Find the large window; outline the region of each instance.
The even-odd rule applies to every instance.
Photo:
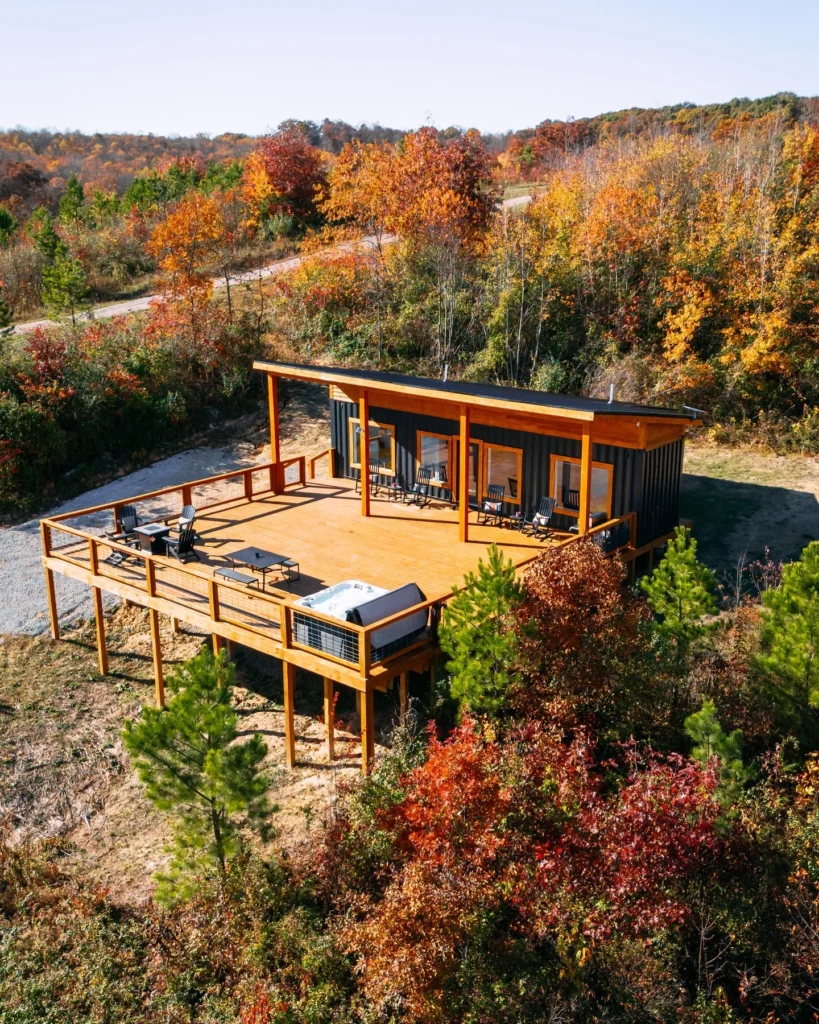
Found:
[[[570,515],[579,515],[581,478],[581,461],[577,459],[552,455],[551,460],[550,487],[551,495],[556,501],[556,511]],[[612,465],[593,463],[591,477],[590,514],[604,512],[611,519]]]
[[[368,465],[380,463],[382,474],[395,474],[395,428],[390,425],[369,421],[369,444]],[[350,464],[352,468],[361,468],[361,443],[363,432],[360,426],[360,420],[352,417],[349,421],[350,439]]]
[[[484,487],[491,485],[504,486],[504,502],[520,503],[520,495],[522,468],[522,450],[493,444],[486,442],[484,446]]]
[[[417,458],[419,467],[431,469],[430,482],[434,485],[443,486],[449,488],[453,487],[453,474],[451,468],[451,436],[418,431],[417,436]]]

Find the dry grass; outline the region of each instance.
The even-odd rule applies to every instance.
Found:
[[[153,699],[151,644],[146,612],[141,609],[121,607],[106,619],[111,673],[103,680],[98,673],[93,625],[82,624],[57,643],[45,638],[4,638],[0,647],[0,817],[9,819],[18,842],[28,837],[57,837],[65,841],[66,857],[86,879],[109,889],[120,900],[140,900],[152,892],[152,875],[164,866],[169,832],[167,822],[145,799],[119,738],[123,721]],[[357,779],[360,768],[359,724],[351,691],[341,692],[337,705],[336,760],[329,764],[324,743],[321,680],[297,673],[296,700],[297,769],[284,771],[284,724],[280,670],[273,660],[239,648],[234,702],[241,719],[241,734],[261,733],[268,746],[267,762],[274,785],[276,843],[294,857],[310,848],[335,798],[340,781]],[[162,621],[162,640],[166,674],[178,663],[194,655],[209,638],[185,628],[181,634],[172,634],[169,622]],[[386,739],[397,710],[394,695],[377,695],[376,711],[381,740]]]

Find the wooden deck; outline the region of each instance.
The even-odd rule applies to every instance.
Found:
[[[496,543],[515,563],[528,558],[548,544],[513,529],[471,525],[469,543],[458,542],[458,511],[438,501],[424,508],[376,497],[371,498],[371,516],[365,519],[361,514],[361,500],[351,481],[320,482],[315,481],[292,491],[226,507],[197,518],[203,564],[189,563],[188,567],[210,578],[214,568],[224,564],[229,553],[250,545],[286,555],[300,563],[301,579],[288,588],[279,582],[275,588],[284,595],[305,595],[352,578],[389,589],[415,581],[429,599],[444,597],[462,585],[464,574],[475,567],[491,543]],[[566,537],[554,533],[553,542]]]

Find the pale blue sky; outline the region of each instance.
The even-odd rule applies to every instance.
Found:
[[[287,117],[379,122],[395,127],[456,124],[491,131],[532,125],[545,118],[579,117],[631,106],[653,106],[684,101],[711,102],[788,90],[807,95],[819,94],[819,0],[774,3],[694,0],[673,4],[640,0],[570,3],[431,0],[341,0],[299,3],[197,0],[32,0],[6,5],[2,15],[3,55],[0,64],[0,125],[178,133],[263,132]]]

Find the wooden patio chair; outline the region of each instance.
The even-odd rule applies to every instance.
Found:
[[[178,537],[174,538],[170,537],[166,538],[166,550],[167,554],[184,563],[193,558],[200,562],[200,556],[194,547],[196,534],[192,524],[179,531]]]
[[[543,496],[537,510],[524,518],[521,529],[530,528],[534,537],[537,538],[542,534],[544,538],[548,536],[552,529],[551,522],[556,505],[556,499],[548,496]]]
[[[487,492],[479,507],[478,514],[478,523],[485,525],[495,524],[501,525],[503,517],[503,501],[505,493],[504,485],[490,484],[487,488]]]

